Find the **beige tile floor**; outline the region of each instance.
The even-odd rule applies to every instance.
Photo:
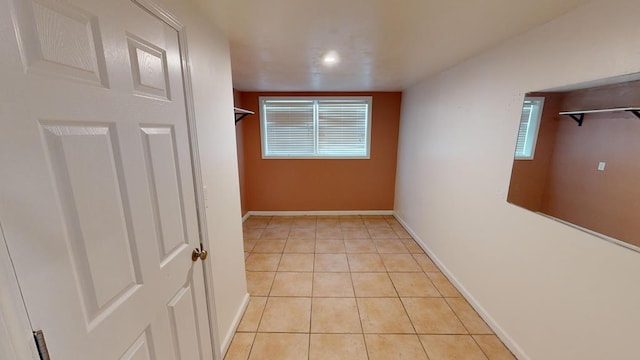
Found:
[[[302,216],[298,217],[251,217],[244,224],[244,242],[248,287],[251,299],[225,358],[229,360],[350,359],[428,359],[432,360],[515,359],[486,324],[397,221],[392,216]]]

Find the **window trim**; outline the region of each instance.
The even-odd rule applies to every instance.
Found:
[[[261,147],[261,158],[268,160],[279,160],[283,159],[296,160],[320,160],[324,159],[345,160],[369,160],[371,153],[371,130],[372,124],[373,96],[259,96],[260,127]],[[311,101],[320,100],[362,100],[366,101],[368,105],[366,131],[365,137],[366,143],[366,154],[362,156],[280,156],[266,155],[266,139],[264,102],[269,100],[307,100]],[[317,128],[317,117],[314,113],[314,127]],[[317,112],[317,107],[313,112]]]
[[[539,97],[531,96],[533,97],[526,96],[523,101],[523,107],[525,101],[530,101],[539,102],[538,110],[535,119],[536,123],[532,133],[531,154],[529,155],[521,155],[521,156],[516,153],[514,155],[514,160],[534,160],[539,131],[541,125],[543,112],[544,112],[545,97]],[[517,138],[519,135],[519,130],[516,139],[516,151],[517,149]],[[522,107],[520,113],[522,118]],[[526,148],[526,142],[525,144],[525,150]],[[520,120],[519,124],[522,122]]]

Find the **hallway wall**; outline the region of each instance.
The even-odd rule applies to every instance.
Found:
[[[416,234],[491,323],[521,359],[595,359],[632,359],[638,356],[638,334],[640,294],[640,254],[509,204],[506,200],[523,97],[526,92],[640,71],[640,55],[635,44],[640,35],[635,16],[640,10],[640,2],[628,0],[600,0],[592,2],[494,49],[416,85],[404,92],[400,135],[395,207],[398,215]]]

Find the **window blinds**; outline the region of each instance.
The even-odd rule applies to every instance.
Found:
[[[525,99],[522,110],[518,135],[515,153],[515,159],[525,159],[529,160],[533,159],[537,137],[544,101],[544,97],[529,97]]]
[[[318,124],[317,128],[318,140],[318,154],[328,156],[364,156],[367,152],[366,145],[368,104],[361,101],[336,101],[328,100],[326,101],[318,101]]]
[[[262,107],[263,157],[338,157],[361,158],[369,156],[370,98],[335,98],[327,99],[321,98],[308,100],[276,99],[262,99]]]
[[[314,101],[284,101],[274,100],[272,101],[266,101],[263,105],[264,130],[265,132],[264,136],[266,140],[265,149],[267,155],[274,156],[306,156],[313,155],[315,151],[314,118]]]
[[[516,147],[516,156],[523,157],[528,156],[526,154],[527,140],[527,136],[529,133],[528,129],[529,129],[531,122],[531,117],[533,105],[530,101],[525,101],[522,111],[519,129]]]

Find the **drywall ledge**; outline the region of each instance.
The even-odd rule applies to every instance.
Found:
[[[522,349],[502,328],[489,313],[473,296],[438,257],[432,251],[426,244],[395,211],[393,215],[433,261],[442,272],[476,311],[480,316],[516,357],[520,360],[531,360]]]

